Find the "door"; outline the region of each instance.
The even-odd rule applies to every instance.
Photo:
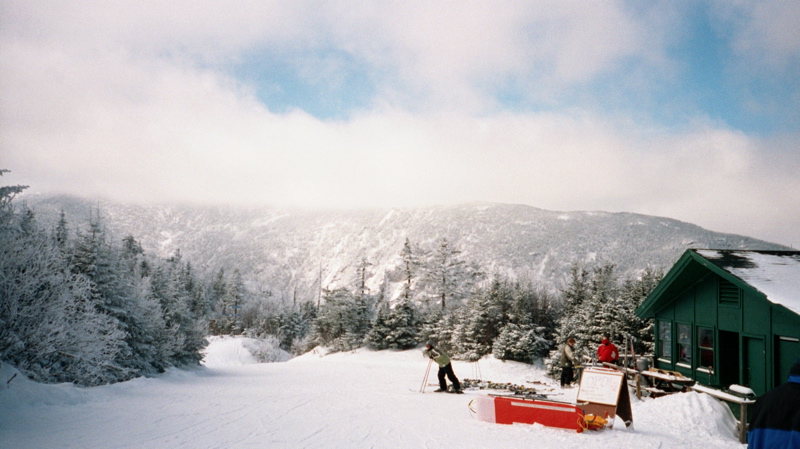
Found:
[[[739,334],[735,332],[723,331],[719,330],[718,357],[718,379],[720,386],[726,387],[732,384],[740,384],[740,359]]]
[[[766,355],[764,338],[743,336],[742,340],[743,346],[743,365],[742,380],[744,385],[748,386],[758,395],[763,395],[767,390],[766,363]]]
[[[781,336],[776,337],[775,352],[775,376],[773,388],[779,386],[787,381],[789,370],[795,361],[800,359],[800,338]]]

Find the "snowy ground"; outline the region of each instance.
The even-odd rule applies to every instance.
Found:
[[[158,377],[93,388],[78,388],[71,385],[40,385],[19,376],[6,385],[14,371],[5,363],[0,370],[0,448],[104,448],[461,448],[579,448],[602,447],[627,448],[742,448],[737,439],[734,419],[723,405],[707,395],[688,393],[640,401],[633,398],[634,430],[619,425],[611,429],[579,433],[533,425],[502,425],[478,421],[470,412],[468,404],[480,391],[462,395],[418,393],[427,363],[419,351],[360,351],[326,355],[313,352],[284,363],[256,363],[242,339],[216,338],[209,347],[205,367],[189,370],[172,370]],[[549,381],[538,368],[487,358],[476,364],[454,362],[454,370],[460,378],[473,377],[479,367],[484,379],[521,384],[533,380]],[[577,389],[567,389],[558,400],[574,400]]]

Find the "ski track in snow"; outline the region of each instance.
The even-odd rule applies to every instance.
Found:
[[[568,448],[606,447],[623,448],[744,448],[736,439],[733,418],[720,403],[706,395],[689,393],[653,400],[633,400],[634,430],[621,426],[597,432],[578,433],[535,425],[501,425],[478,421],[468,410],[469,401],[482,392],[470,391],[463,395],[418,393],[427,363],[418,351],[359,351],[321,356],[313,352],[284,363],[258,364],[232,339],[212,340],[207,366],[189,370],[171,370],[157,378],[139,379],[114,385],[83,389],[68,385],[42,385],[16,378],[8,388],[0,385],[0,449],[45,448],[118,449],[129,448],[423,448],[436,449],[459,448]],[[477,365],[455,361],[454,370],[461,379],[480,369],[484,379],[522,384],[531,379],[553,382],[545,377],[541,368],[487,358]],[[574,400],[577,389],[566,389],[558,400]],[[10,377],[10,368],[5,364],[0,372],[3,383]],[[436,366],[430,371],[435,383]]]

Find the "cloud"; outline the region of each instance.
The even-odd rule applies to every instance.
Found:
[[[796,70],[800,60],[800,30],[797,26],[800,21],[800,3],[789,0],[770,0],[758,2],[719,3],[715,5],[716,20],[732,34],[732,48],[742,60],[741,69],[749,70]],[[753,67],[753,63],[757,63],[757,67]]]
[[[562,106],[559,102],[564,90],[617,74],[632,65],[641,69],[635,89],[645,91],[655,72],[672,69],[664,50],[673,42],[666,31],[679,16],[671,10],[665,19],[652,10],[632,11],[617,3],[510,2],[501,10],[487,3],[372,3],[254,2],[231,7],[217,2],[124,3],[120,2],[3,2],[0,113],[2,164],[34,190],[105,196],[125,200],[290,205],[321,207],[409,206],[482,200],[529,204],[547,209],[628,211],[671,216],[718,230],[763,236],[798,245],[797,235],[780,229],[799,229],[796,135],[778,141],[746,135],[715,120],[691,117],[679,128],[662,126],[625,112],[604,110],[595,104]],[[372,104],[342,119],[322,120],[291,106],[281,113],[258,98],[257,87],[234,77],[243,57],[261,52],[278,55],[315,83],[340,83],[345,70],[366,70],[376,89]],[[545,106],[504,110],[497,92],[509,86],[521,89],[518,96]]]
[[[600,75],[616,71],[619,62],[631,59],[647,63],[664,62],[664,39],[648,14],[631,14],[622,2],[582,3],[506,1],[502,7],[484,2],[432,3],[419,1],[360,4],[336,2],[180,2],[73,2],[56,4],[34,1],[4,4],[4,35],[47,46],[54,44],[96,51],[101,58],[105,51],[129,51],[139,56],[165,58],[186,58],[224,70],[261,51],[283,56],[282,62],[296,66],[298,76],[313,77],[331,73],[329,51],[335,49],[348,55],[353,64],[372,70],[379,86],[377,102],[402,103],[405,108],[465,107],[478,111],[495,105],[497,87],[512,82],[527,88],[529,97],[551,101],[561,88],[576,83],[586,83]]]

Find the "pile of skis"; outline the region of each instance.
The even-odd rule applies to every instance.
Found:
[[[547,394],[553,391],[553,389],[549,388],[545,391],[540,391],[536,388],[510,383],[500,383],[488,381],[471,379],[463,379],[461,383],[462,385],[462,389],[476,389],[483,390],[487,389],[498,390],[498,392],[508,392],[515,396],[534,398],[539,397],[543,398],[553,393]],[[539,382],[534,383],[546,386],[546,384]]]

